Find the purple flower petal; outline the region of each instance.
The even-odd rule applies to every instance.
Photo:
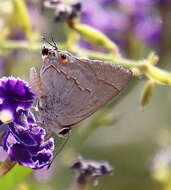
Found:
[[[4,110],[8,110],[11,111],[11,112],[14,116],[17,108],[27,109],[32,106],[34,95],[30,90],[30,88],[27,82],[22,80],[18,78],[17,79],[13,77],[4,77],[0,79],[0,111]]]
[[[53,155],[51,150],[44,148],[42,150],[41,146],[33,147],[32,148],[30,147],[25,146],[22,144],[16,143],[10,147],[9,152],[10,157],[13,161],[17,161],[20,164],[24,166],[31,167],[29,168],[38,169],[43,168],[43,167],[48,165],[49,164],[51,160]],[[51,138],[45,143],[50,144],[54,144],[53,138]]]
[[[16,124],[14,125],[13,123],[9,125],[11,126],[9,127],[10,131],[16,139],[19,142],[25,145],[30,146],[37,146],[38,143],[37,142],[31,135],[29,131],[29,130],[26,129],[26,130],[21,126]]]
[[[37,125],[32,123],[28,123],[28,128],[25,128],[25,127],[13,122],[13,123],[9,124],[11,129],[7,131],[2,140],[1,144],[3,147],[5,151],[7,151],[11,159],[12,160],[17,162],[22,165],[35,169],[39,169],[49,164],[53,156],[54,146],[54,139],[52,138],[45,140],[45,137],[46,133],[44,129]],[[23,115],[23,113],[21,113],[21,118]]]

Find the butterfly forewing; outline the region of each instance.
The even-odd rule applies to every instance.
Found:
[[[45,113],[46,111],[47,116],[60,125],[61,127],[67,125],[72,125],[77,123],[89,116],[106,103],[113,98],[125,87],[132,77],[132,72],[127,69],[116,64],[106,62],[89,60],[90,59],[82,59],[65,52],[59,51],[55,57],[49,57],[44,65],[41,70],[41,78],[43,85],[44,92],[47,96],[47,103]],[[67,62],[63,63],[62,64],[59,58],[61,53],[66,55]]]

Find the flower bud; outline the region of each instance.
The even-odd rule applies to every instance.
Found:
[[[140,100],[141,104],[142,108],[143,107],[148,104],[153,92],[155,84],[154,81],[150,80],[148,81],[147,81],[142,92]]]

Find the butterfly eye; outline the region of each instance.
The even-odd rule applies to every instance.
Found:
[[[62,64],[67,64],[68,63],[67,56],[65,54],[61,54],[60,56],[60,60]]]
[[[61,59],[65,60],[66,59],[66,55],[62,54],[61,57]]]
[[[49,54],[49,49],[44,47],[42,50],[42,55],[45,56]]]

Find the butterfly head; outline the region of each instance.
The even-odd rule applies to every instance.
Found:
[[[42,57],[44,64],[48,65],[47,64],[49,60],[51,60],[55,59],[58,62],[62,64],[64,64],[64,65],[69,63],[69,55],[70,55],[67,51],[63,51],[59,50],[56,48],[49,48],[44,46],[42,49],[41,53],[42,55]]]

